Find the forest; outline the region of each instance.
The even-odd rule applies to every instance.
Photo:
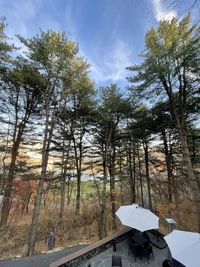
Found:
[[[101,239],[123,226],[114,214],[120,205],[136,203],[158,212],[161,222],[160,231],[166,231],[165,217],[175,218],[177,229],[200,231],[200,127],[199,123],[200,99],[200,28],[191,22],[191,15],[181,19],[161,20],[158,26],[150,28],[146,33],[144,50],[140,54],[141,64],[129,66],[128,88],[120,88],[115,84],[97,88],[94,81],[90,78],[90,63],[80,54],[78,44],[66,36],[65,32],[43,31],[29,39],[17,35],[21,48],[15,46],[6,34],[6,19],[1,17],[0,26],[0,199],[0,233],[2,241],[0,245],[1,257],[10,257],[18,254],[31,256],[46,249],[46,242],[49,232],[55,227],[56,239],[56,246],[65,247],[83,242],[88,243]]]

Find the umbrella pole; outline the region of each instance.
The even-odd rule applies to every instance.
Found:
[[[157,229],[156,232],[157,242],[159,242],[160,238],[159,231]]]
[[[116,239],[113,239],[113,252],[116,252]]]
[[[168,247],[168,258],[170,262],[172,267],[174,267],[172,256],[170,249]]]

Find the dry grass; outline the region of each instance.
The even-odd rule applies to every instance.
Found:
[[[40,253],[43,251],[47,251],[47,239],[49,234],[53,227],[55,227],[56,239],[56,247],[66,247],[75,246],[81,243],[91,243],[98,240],[99,215],[100,211],[97,207],[95,200],[84,202],[82,212],[78,217],[75,213],[75,210],[73,206],[66,206],[65,213],[61,223],[59,216],[59,209],[57,204],[42,206],[38,230],[36,249],[36,253]],[[0,228],[0,234],[1,238],[0,247],[0,257],[3,258],[15,257],[17,255],[26,255],[28,234],[31,220],[33,207],[30,204],[29,214],[25,214],[22,218],[17,221],[13,220],[9,226]],[[176,229],[193,231],[197,231],[196,217],[193,203],[187,200],[182,200],[179,204],[179,208],[180,212],[177,212],[176,206],[173,202],[170,207],[165,203],[160,203],[157,205],[157,209],[160,213],[161,222],[160,229],[165,235],[169,232],[164,218],[171,217],[177,221]],[[107,234],[111,233],[112,221],[111,215],[108,213],[107,220]],[[117,220],[119,229],[121,227],[121,223]]]
[[[43,207],[41,213],[38,229],[37,241],[36,248],[36,254],[43,251],[47,251],[47,239],[49,234],[53,227],[55,228],[56,238],[56,247],[66,247],[75,246],[81,243],[90,243],[94,242],[98,240],[98,231],[97,214],[91,217],[87,215],[90,213],[88,212],[93,211],[94,206],[88,205],[88,207],[84,209],[84,213],[77,216],[74,211],[74,207],[66,206],[65,215],[61,222],[57,212],[60,210],[50,207]],[[0,234],[1,238],[0,247],[0,252],[1,258],[7,258],[14,257],[17,255],[26,255],[28,234],[32,215],[32,211],[29,215],[26,214],[22,219],[16,222],[9,226],[0,228]]]
[[[157,210],[159,211],[160,215],[160,230],[165,234],[169,233],[168,232],[168,227],[165,218],[173,218],[176,222],[175,228],[179,230],[190,231],[197,231],[198,233],[198,229],[197,218],[194,205],[192,201],[186,200],[181,200],[179,204],[179,212],[177,209],[175,203],[172,203],[169,207],[169,205],[165,203],[161,203],[157,204]]]
[[[17,255],[22,255],[23,253],[24,247],[26,243],[28,230],[28,227],[20,226],[8,226],[4,227],[1,227],[0,230],[1,241],[0,244],[0,257],[3,258],[15,257]]]

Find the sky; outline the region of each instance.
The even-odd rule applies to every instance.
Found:
[[[50,29],[56,31],[65,31],[68,37],[79,43],[80,55],[85,57],[91,66],[89,75],[95,82],[97,86],[106,86],[115,83],[120,87],[125,87],[129,84],[126,79],[130,74],[126,69],[127,66],[138,64],[141,60],[139,53],[143,51],[145,46],[144,41],[145,35],[147,31],[151,26],[155,27],[160,19],[170,19],[174,16],[182,17],[187,12],[195,0],[98,0],[0,0],[0,16],[5,16],[8,25],[7,30],[7,34],[18,47],[19,43],[15,36],[16,34],[20,34],[25,37],[29,38],[40,32],[40,29],[44,31]],[[198,3],[192,10],[193,19],[199,18],[199,8]]]

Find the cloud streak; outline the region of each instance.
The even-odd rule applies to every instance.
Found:
[[[21,0],[17,1],[6,1],[4,0],[1,6],[1,11],[8,19],[8,34],[13,35],[17,33],[19,33],[25,36],[29,35],[28,23],[30,20],[36,18],[37,12],[40,7],[41,4],[39,0],[33,0],[35,1],[29,0],[25,1]]]
[[[98,84],[103,84],[113,82],[117,83],[123,81],[128,75],[126,67],[133,64],[131,61],[135,52],[138,40],[133,40],[132,35],[132,31],[130,35],[127,30],[130,25],[135,25],[139,20],[132,15],[132,5],[127,6],[120,0],[111,0],[108,2],[105,0],[100,1],[96,0],[96,5],[93,0],[85,0],[84,2],[77,0],[60,1],[60,4],[55,0],[50,3],[46,0],[18,0],[14,1],[10,0],[2,0],[1,11],[7,18],[8,26],[7,35],[13,38],[12,42],[17,46],[21,46],[23,51],[26,49],[22,46],[19,41],[14,35],[19,33],[28,39],[38,33],[40,28],[45,31],[49,29],[61,31],[65,30],[70,39],[80,43],[80,55],[84,56],[91,65],[90,72],[90,77],[95,80]],[[138,28],[138,34],[142,31]],[[98,5],[98,11],[95,10]],[[128,1],[132,4],[132,0]]]
[[[167,10],[167,9],[164,5],[163,0],[152,0],[153,9],[156,20],[159,21],[163,19],[167,20],[171,20],[173,17],[177,17],[177,14],[175,10]]]
[[[84,36],[81,36],[81,30],[77,22],[77,17],[81,17],[81,11],[79,6],[76,1],[68,2],[65,11],[65,22],[70,35],[74,39],[80,43],[80,55],[84,56],[87,60],[90,65],[90,76],[97,84],[108,82],[117,82],[126,78],[127,74],[126,67],[131,65],[131,52],[129,46],[118,36],[119,21],[120,17],[119,8],[120,1],[117,1],[115,6],[109,6],[104,10],[102,14],[101,21],[108,22],[108,23],[112,21],[112,27],[108,29],[105,29],[102,35],[95,31],[92,40],[84,45]]]
[[[125,79],[127,75],[126,67],[131,65],[131,55],[129,47],[121,40],[116,40],[118,41],[114,42],[113,46],[110,46],[102,57],[100,57],[95,61],[87,56],[88,60],[91,65],[91,78],[98,82],[104,81],[108,81],[117,82],[117,81]]]

